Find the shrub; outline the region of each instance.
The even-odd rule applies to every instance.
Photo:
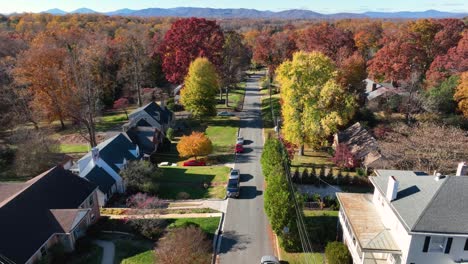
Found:
[[[307,169],[304,169],[301,175],[301,178],[303,182],[308,183],[309,183],[309,174]]]
[[[329,242],[326,247],[325,249],[325,253],[326,259],[328,264],[347,264],[351,262],[351,257],[349,252],[347,248],[343,243],[334,241],[336,242]]]
[[[166,203],[157,198],[158,197],[151,196],[145,193],[138,193],[129,197],[126,202],[127,206],[131,208],[140,209],[153,209],[160,208],[164,207]]]
[[[298,169],[297,167],[292,175],[293,179],[293,182],[297,183],[301,182],[302,184],[302,176],[301,178],[300,173]]]
[[[135,192],[144,192],[157,193],[158,184],[156,182],[158,178],[162,175],[162,170],[158,168],[151,163],[147,161],[140,160],[138,161],[133,161],[128,164],[128,166],[121,170],[121,176],[126,181],[127,189],[130,193]]]
[[[337,166],[341,168],[345,168],[349,169],[354,168],[358,165],[358,163],[354,156],[349,149],[347,145],[343,144],[339,144],[336,148],[335,154],[332,160],[335,164]]]
[[[197,227],[191,226],[186,228],[176,228],[171,230],[165,237],[158,242],[155,252],[158,263],[164,264],[181,263],[187,263],[187,259],[189,263],[210,263],[211,257],[211,242],[203,231]]]
[[[180,199],[185,200],[190,198],[190,194],[186,192],[179,192],[177,195],[177,199]]]
[[[174,132],[173,128],[168,128],[166,132],[166,135],[168,139],[172,141],[174,138]]]
[[[146,238],[147,238],[151,240],[155,240],[159,238],[162,234],[164,229],[165,221],[166,220],[160,219],[133,219],[128,222],[133,229]]]

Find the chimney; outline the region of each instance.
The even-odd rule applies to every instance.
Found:
[[[99,149],[97,147],[93,147],[91,151],[92,159],[95,164],[96,164],[96,163],[99,159]]]
[[[458,164],[457,173],[456,171],[456,176],[468,176],[468,164],[467,166],[466,162],[461,162]]]
[[[390,176],[388,182],[386,196],[389,201],[392,201],[396,199],[398,190],[399,183],[395,178],[394,176]]]
[[[372,91],[375,91],[377,87],[377,84],[376,83],[372,83]]]
[[[445,176],[440,173],[436,173],[435,177],[435,181],[438,181],[445,178],[447,176]]]

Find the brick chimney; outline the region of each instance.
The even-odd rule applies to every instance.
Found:
[[[386,196],[389,201],[392,201],[396,199],[398,191],[399,183],[394,176],[390,176],[388,182]]]
[[[91,151],[92,159],[95,164],[96,164],[99,159],[99,149],[97,147],[93,147]]]
[[[468,176],[468,164],[467,166],[466,162],[460,162],[458,165],[457,169],[456,176]]]

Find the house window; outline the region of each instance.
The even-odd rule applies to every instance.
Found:
[[[444,237],[434,236],[436,237],[431,237],[429,247],[429,252],[444,252],[444,250],[446,242],[446,238]]]
[[[465,242],[464,250],[467,251],[468,251],[468,237]]]
[[[90,207],[92,207],[94,203],[93,195],[91,195],[89,199],[89,203]]]
[[[95,214],[91,214],[91,221],[94,221],[95,219]]]
[[[42,257],[43,257],[47,255],[47,251],[45,246],[44,246],[40,248],[40,252]]]

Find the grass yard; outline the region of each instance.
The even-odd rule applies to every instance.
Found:
[[[173,228],[182,227],[186,226],[190,224],[194,224],[199,227],[206,233],[211,237],[214,236],[215,233],[218,227],[220,219],[220,217],[210,217],[208,218],[187,218],[167,219],[167,220],[169,224],[168,228]]]
[[[304,155],[300,156],[296,154],[293,159],[291,165],[291,171],[295,171],[297,167],[300,173],[306,168],[310,169],[315,166],[318,173],[320,167],[324,166],[327,168],[332,168],[335,173],[340,169],[334,165],[331,159],[332,157],[329,153],[324,150],[314,150],[306,146],[304,150]],[[356,176],[356,172],[350,171],[349,174],[350,177]],[[347,174],[347,172],[343,171],[342,172],[343,175]]]
[[[67,144],[61,143],[59,146],[59,152],[62,153],[85,153],[89,151],[90,149],[89,145],[87,144]]]
[[[113,113],[107,114],[101,117],[96,124],[96,130],[99,132],[104,132],[122,125],[127,122],[127,118],[125,113]]]
[[[231,109],[235,110],[236,109],[240,110],[242,107],[243,102],[245,95],[245,91],[246,83],[242,82],[237,85],[236,89],[233,89],[229,91],[228,97],[229,103],[229,107],[226,107],[225,103],[221,103],[217,104],[217,109],[222,110],[227,109]],[[223,98],[225,101],[225,94],[223,94]]]
[[[240,122],[238,118],[220,118],[216,117],[207,122],[207,126],[205,132],[211,140],[213,144],[213,154],[220,154],[233,153]]]
[[[325,246],[329,242],[335,241],[336,237],[338,216],[338,211],[324,211],[304,210],[305,222],[310,239],[315,253],[289,253],[281,249],[281,260],[286,261],[290,264],[302,264],[311,263],[310,259],[314,259],[313,263],[323,263],[323,254]]]
[[[134,238],[120,238],[112,241],[115,243],[115,256],[114,263],[119,264],[119,263],[132,264],[149,264],[154,263],[154,250],[153,252],[154,244],[152,241]]]
[[[160,184],[159,189],[159,197],[165,199],[177,199],[180,192],[185,192],[189,194],[191,199],[212,198],[224,198],[225,194],[225,186],[230,168],[223,166],[207,166],[205,167],[167,167],[163,168],[163,174],[159,181]],[[203,185],[205,183],[210,184],[210,187],[206,189]]]

